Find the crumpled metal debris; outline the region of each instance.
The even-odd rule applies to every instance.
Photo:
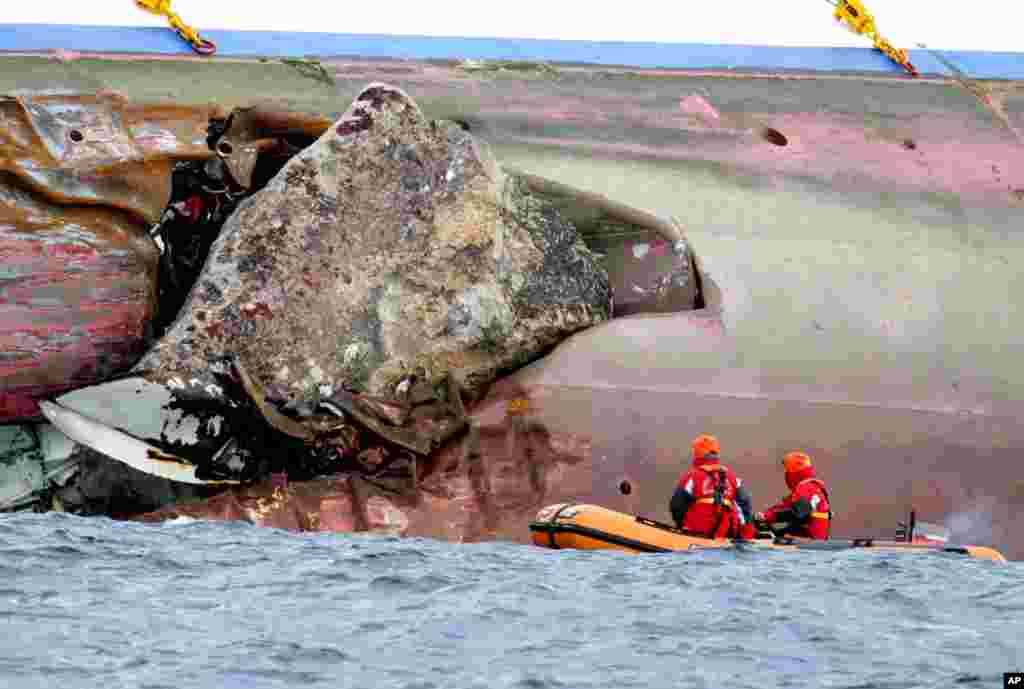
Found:
[[[202,263],[211,238],[238,201],[268,179],[292,154],[327,129],[329,119],[263,108],[229,110],[218,106],[147,105],[132,103],[111,91],[91,94],[52,92],[0,96],[0,249],[5,265],[0,293],[0,423],[40,420],[35,399],[101,381],[132,366],[157,330],[174,316]]]
[[[73,442],[49,423],[37,426],[0,426],[0,511],[14,511],[38,507],[44,510],[63,510],[56,493],[78,471],[77,460],[73,455]]]
[[[37,416],[34,399],[72,389],[61,401],[76,406],[89,394],[88,383],[109,380],[95,389],[110,397],[83,416],[62,408],[60,420],[73,419],[71,436],[150,474],[212,485],[252,480],[277,471],[299,479],[352,471],[371,480],[397,480],[415,493],[423,459],[465,428],[467,412],[462,382],[453,374],[439,382],[417,369],[396,383],[393,396],[367,395],[339,388],[323,391],[323,398],[280,405],[236,358],[209,362],[218,371],[217,382],[188,380],[162,381],[176,388],[174,399],[165,400],[145,378],[123,373],[148,342],[171,322],[199,274],[222,224],[250,194],[264,186],[289,160],[332,125],[327,119],[263,108],[222,109],[131,105],[115,94],[29,94],[1,101],[0,196],[0,239],[17,254],[55,243],[63,248],[42,280],[51,280],[67,270],[83,241],[93,243],[97,269],[121,271],[111,290],[121,289],[132,310],[127,323],[106,342],[90,331],[79,341],[97,349],[89,354],[104,365],[69,372],[65,330],[50,332],[52,355],[22,367],[17,356],[0,362],[0,420]],[[634,234],[678,238],[655,217],[537,177],[509,171],[513,186],[558,199],[562,209],[582,211],[588,240],[607,243],[610,226]],[[78,303],[91,308],[90,296],[71,298],[58,287],[48,297],[57,308]],[[131,416],[148,418],[154,433],[131,436],[118,429],[133,428]],[[29,368],[38,375],[17,389],[11,383]],[[17,338],[26,330],[21,320],[3,320]],[[35,318],[43,312],[39,301],[28,304],[24,316]],[[123,349],[115,361],[101,349],[116,342]],[[4,212],[14,230],[5,235]],[[40,276],[18,277],[25,285]],[[60,308],[46,313],[64,317]]]

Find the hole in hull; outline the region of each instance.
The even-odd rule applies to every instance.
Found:
[[[702,293],[703,284],[691,246],[680,226],[640,209],[632,208],[620,202],[537,175],[506,167],[507,172],[524,180],[532,193],[550,203],[562,217],[574,226],[589,249],[594,252],[608,272],[612,291],[611,318],[617,318],[648,313],[673,313],[704,308],[706,301]]]
[[[770,127],[761,130],[761,135],[764,140],[776,146],[783,147],[787,146],[788,140],[786,136],[778,130]]]
[[[314,142],[316,138],[298,135],[278,136],[280,145],[260,153],[253,170],[251,187],[242,190],[234,183],[221,158],[177,163],[173,172],[171,198],[156,233],[166,248],[161,254],[158,281],[158,303],[153,332],[154,338],[159,338],[174,320],[199,276],[208,254],[224,223],[242,200],[262,189],[293,155]],[[223,155],[230,155],[234,148],[228,141],[217,141],[228,127],[218,121],[210,121],[211,136],[206,143],[211,149]]]

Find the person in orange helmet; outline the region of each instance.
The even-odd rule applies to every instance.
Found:
[[[720,448],[718,440],[714,436],[702,435],[694,440],[692,447],[692,465],[681,475],[670,502],[670,510],[677,526],[686,532],[708,538],[735,538],[752,539],[755,535],[752,513],[752,501],[749,493],[732,470],[720,462]]]
[[[786,454],[782,462],[784,468],[786,481],[791,493],[777,504],[765,511],[755,514],[755,522],[769,524],[786,523],[781,534],[823,540],[829,538],[832,515],[828,492],[824,482],[816,477],[815,470],[809,456],[803,452],[795,451]]]

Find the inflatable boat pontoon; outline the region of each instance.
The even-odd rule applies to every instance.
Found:
[[[834,551],[864,548],[880,551],[946,552],[1004,563],[1005,557],[995,549],[982,546],[960,546],[916,537],[913,526],[909,528],[910,538],[906,541],[863,538],[816,541],[794,538],[768,536],[749,541],[726,539],[711,539],[690,535],[674,527],[657,521],[588,504],[560,503],[543,508],[529,526],[533,543],[542,547],[557,549],[613,549],[642,553],[742,548],[762,548],[776,550],[821,550]]]

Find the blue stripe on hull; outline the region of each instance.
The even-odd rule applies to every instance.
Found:
[[[320,56],[356,56],[374,58],[438,59],[521,59],[648,68],[844,71],[849,72],[899,73],[903,70],[870,48],[818,48],[596,41],[573,41],[530,39],[501,39],[259,31],[211,30],[200,33],[217,44],[219,56]],[[170,30],[163,27],[115,27],[41,24],[0,24],[0,51],[39,51],[60,48],[83,51],[172,54],[189,54],[191,49]],[[1024,53],[965,51],[946,51],[942,54],[973,78],[1024,79]],[[922,73],[948,74],[948,70],[926,51],[914,50],[911,58]]]

